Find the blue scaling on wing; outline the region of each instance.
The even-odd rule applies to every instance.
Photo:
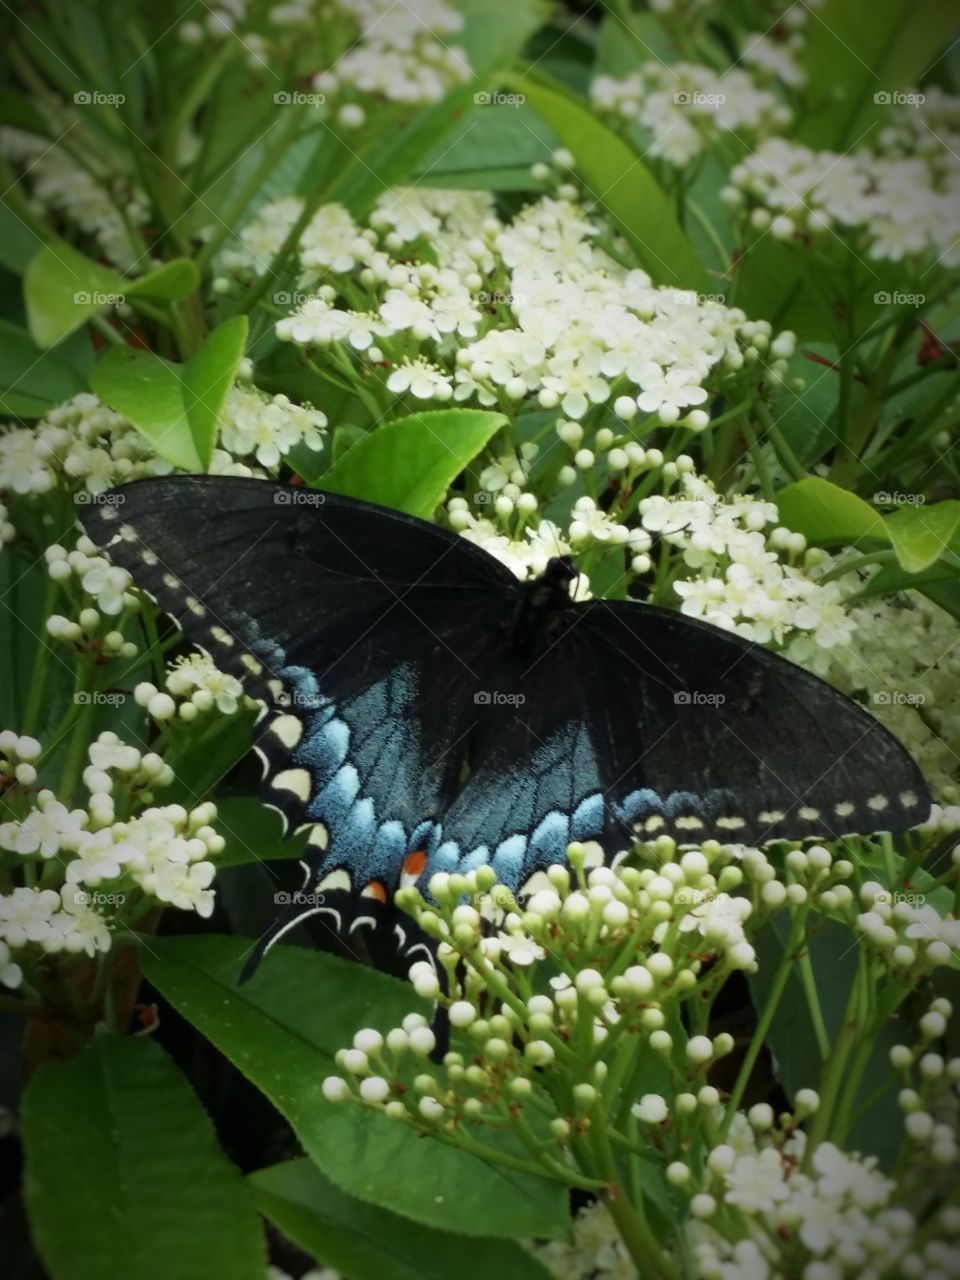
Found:
[[[432,859],[426,872],[451,869],[455,850],[460,850],[455,869],[463,871],[490,862],[501,881],[517,893],[529,877],[553,863],[563,862],[569,840],[598,840],[603,833],[606,816],[595,752],[584,725],[568,721],[533,751],[527,768],[519,772],[506,761],[497,769],[486,769],[471,778],[443,818],[443,842]]]
[[[406,856],[422,768],[420,743],[413,711],[417,696],[416,676],[411,664],[400,664],[372,684],[316,713],[291,760],[309,774],[310,786],[304,812],[309,822],[322,825],[328,834],[322,871],[344,870],[357,890],[375,881],[389,891],[396,886]],[[316,682],[301,677],[301,689],[311,693]],[[280,673],[288,679],[290,668]]]

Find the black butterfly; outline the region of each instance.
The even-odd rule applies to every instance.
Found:
[[[433,873],[492,864],[500,879],[517,892],[578,839],[608,859],[637,836],[747,843],[905,829],[927,818],[931,799],[920,772],[899,742],[865,710],[813,675],[738,636],[668,610],[627,601],[572,602],[568,585],[577,573],[568,558],[553,559],[539,579],[524,582],[476,544],[432,524],[357,500],[256,479],[182,476],[138,481],[82,513],[83,528],[224,668],[246,676],[249,688],[267,704],[257,746],[265,764],[265,797],[294,829],[310,828],[306,902],[292,905],[257,952],[307,914],[322,911],[342,934],[379,921],[399,884],[425,883]]]

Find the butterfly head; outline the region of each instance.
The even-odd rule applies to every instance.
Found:
[[[551,587],[560,590],[565,596],[569,595],[569,585],[579,577],[579,571],[571,556],[557,556],[549,560],[544,571],[540,577],[540,581]]]

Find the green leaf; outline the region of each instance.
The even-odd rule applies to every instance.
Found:
[[[791,449],[803,466],[809,467],[835,444],[837,438],[832,425],[836,409],[839,378],[835,370],[812,361],[806,352],[799,351],[789,360],[788,369],[778,395],[776,422]],[[832,362],[836,360],[837,350],[833,345],[821,344],[818,353]],[[798,392],[792,389],[791,382],[798,377],[803,379],[804,387]]]
[[[656,282],[707,291],[710,283],[706,271],[675,216],[670,202],[639,154],[570,93],[528,76],[508,78],[508,84],[522,94],[577,159],[577,172],[589,195],[598,202],[632,247],[640,263]]]
[[[605,15],[600,24],[595,65],[596,73],[623,78],[646,62],[673,63],[681,57],[681,51],[658,15],[647,12],[630,12],[624,19],[611,11]]]
[[[266,1263],[264,1241],[256,1213],[243,1179],[222,1153],[208,1118],[180,1072],[150,1040],[102,1035],[71,1060],[44,1065],[34,1074],[24,1094],[22,1119],[26,1159],[24,1191],[37,1245],[53,1280],[111,1280],[118,1276],[136,1276],[138,1280],[207,1280],[212,1275],[229,1275],[232,1280],[263,1280]]]
[[[362,1026],[394,1027],[413,1009],[429,1011],[408,985],[364,967],[320,952],[284,946],[274,947],[253,980],[238,988],[237,979],[251,945],[247,939],[203,936],[153,939],[141,957],[147,979],[272,1101],[293,1127],[304,1149],[325,1174],[350,1195],[436,1228],[511,1238],[562,1233],[567,1224],[566,1193],[561,1185],[487,1163],[415,1132],[371,1109],[327,1102],[321,1088],[325,1075],[338,1072],[333,1056]]]
[[[536,162],[549,162],[558,140],[537,114],[525,105],[491,103],[464,116],[453,135],[445,137],[423,163],[421,169],[431,187],[492,190],[533,190],[537,185],[529,170]]]
[[[67,342],[44,352],[26,332],[15,325],[0,320],[0,412],[24,419],[40,417],[50,408],[87,389],[87,382],[81,371],[84,360],[76,343]],[[92,352],[86,339],[81,334],[81,346]]]
[[[344,423],[334,427],[332,438],[331,455],[334,464],[347,454],[366,434],[363,428],[352,424]]]
[[[180,469],[194,472],[206,469],[211,460],[224,403],[242,357],[247,334],[247,317],[235,316],[214,329],[199,352],[183,365],[167,361],[153,352],[124,347],[111,347],[96,365],[91,381],[94,390],[111,408],[127,417],[144,435],[158,455]]]
[[[950,500],[927,506],[921,503],[903,508],[886,517],[886,528],[901,565],[907,573],[921,573],[935,563],[948,548],[960,525],[960,501]]]
[[[818,545],[849,544],[856,545],[865,540],[890,541],[887,528],[881,516],[863,499],[845,489],[819,477],[808,477],[781,490],[776,496],[781,520],[786,526],[805,535],[809,542]]]
[[[189,806],[212,791],[241,758],[250,750],[257,711],[243,705],[231,716],[215,716],[210,724],[200,730],[194,722],[177,733],[174,745],[165,755],[174,772],[174,781],[163,791],[164,803],[182,803]]]
[[[31,260],[24,275],[24,293],[30,334],[41,348],[51,347],[86,322],[90,317],[127,298],[141,298],[154,301],[170,302],[185,297],[197,287],[198,277],[194,263],[186,259],[171,261],[150,274],[130,281],[110,268],[93,261],[66,244],[60,241],[43,247]]]
[[[467,1248],[462,1237],[415,1224],[345,1195],[309,1161],[301,1159],[279,1164],[250,1175],[249,1180],[258,1208],[287,1236],[319,1262],[357,1280],[446,1280],[455,1275],[461,1280],[486,1280],[493,1274],[500,1280],[549,1280],[549,1272],[519,1245],[488,1239],[471,1239]]]
[[[799,972],[794,964],[767,1037],[777,1077],[791,1102],[800,1088],[817,1088],[820,1080],[821,1062],[808,1004]],[[816,989],[828,1036],[833,1040],[838,1032],[857,968],[857,943],[848,929],[828,919],[810,940],[809,951]],[[888,1168],[896,1154],[903,1128],[894,1088],[881,1098],[851,1129],[848,1148],[879,1156]],[[789,920],[783,913],[751,939],[758,952],[759,968],[748,980],[756,1009],[763,1008],[787,939]],[[879,1033],[859,1089],[855,1106],[863,1104],[889,1076],[889,1048],[904,1036],[901,1024],[892,1018]]]
[[[737,262],[734,279],[735,289],[728,302],[744,309],[751,318],[769,320],[776,330],[791,328],[803,342],[832,342],[836,340],[837,324],[833,309],[834,298],[825,296],[813,281],[809,268],[804,262],[803,246],[779,242],[772,235],[763,235],[745,249]]]
[[[474,74],[469,83],[454,90],[434,106],[403,113],[396,128],[388,130],[354,161],[343,166],[330,185],[328,198],[345,204],[356,217],[363,217],[383,190],[410,182],[417,173],[420,181],[430,184],[430,168],[424,164],[425,158],[435,153],[466,113],[491,109],[485,106],[475,106],[477,92],[493,85],[500,70],[508,67],[525,42],[545,18],[548,9],[542,0],[458,0],[457,7],[464,15],[464,26],[454,41],[467,52]]]
[[[36,231],[10,207],[9,202],[0,203],[0,264],[18,275],[22,275],[26,266],[43,246],[43,242]],[[8,201],[13,194],[8,193]]]
[[[354,444],[318,482],[327,491],[363,499],[430,520],[454,478],[460,473],[508,421],[504,414],[470,409],[445,409],[418,413],[386,423]]]
[[[826,0],[823,6],[810,9],[801,62],[807,76],[806,97],[812,108],[800,121],[796,140],[817,148],[849,149],[864,142],[864,135],[889,122],[892,93],[913,87],[936,60],[955,32],[956,14],[939,0]],[[888,95],[886,100],[875,101],[877,95]]]
[[[225,839],[225,849],[215,857],[218,868],[257,862],[297,858],[302,856],[306,841],[306,833],[284,837],[282,820],[277,811],[268,807],[252,796],[218,797],[216,801],[218,813],[215,826]]]
[[[884,518],[869,503],[847,490],[819,477],[809,477],[780,491],[776,496],[780,517],[785,525],[804,534],[811,543],[818,545],[859,544],[864,541],[891,543],[902,569],[908,575],[921,574],[948,551],[960,528],[960,501],[952,500],[928,506],[922,503],[903,508]],[[893,590],[898,585],[914,585],[891,579]],[[878,492],[875,500],[883,502],[888,495]]]

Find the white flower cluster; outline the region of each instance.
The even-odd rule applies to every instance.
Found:
[[[46,951],[63,950],[90,954],[110,948],[109,924],[136,888],[158,901],[208,917],[213,910],[215,865],[209,859],[224,849],[224,840],[212,827],[217,807],[207,802],[189,811],[179,805],[150,806],[154,789],[168,785],[173,776],[170,766],[156,753],[143,753],[111,732],[103,732],[90,746],[83,781],[90,796],[86,808],[68,809],[49,788],[40,790],[25,817],[0,824],[0,848],[34,862],[63,864],[66,883],[58,890],[25,885],[0,898],[0,940],[11,949],[37,943]],[[13,749],[18,757],[25,741],[32,752],[31,740],[21,739]],[[134,816],[118,820],[120,807]]]
[[[9,955],[34,944],[45,954],[60,952],[92,956],[110,949],[110,934],[104,916],[88,903],[86,894],[74,885],[65,885],[59,890],[30,887],[19,887],[0,897],[0,958],[6,961],[4,972],[6,985],[19,986],[22,979],[21,965],[9,962]]]
[[[473,516],[464,498],[450,499],[448,510],[450,525],[465,537],[507,565],[521,580],[537,576],[543,572],[552,557],[570,554],[571,547],[554,523],[544,520],[525,529],[522,537],[513,538],[491,519]],[[589,585],[585,575],[580,575],[577,598],[581,598]],[[502,503],[513,503],[510,496],[502,495]],[[531,495],[520,495],[518,505],[524,498]]]
[[[891,596],[844,602],[844,615],[857,643],[820,647],[811,633],[795,633],[787,645],[786,654],[849,693],[867,701],[871,711],[893,731],[919,763],[936,794],[955,798],[960,775],[960,659],[956,644],[956,623],[950,615],[919,592],[909,592]],[[847,597],[863,588],[864,581],[856,574],[834,579]],[[830,557],[811,570],[813,578],[843,562]]]
[[[138,611],[141,600],[133,589],[133,582],[129,573],[102,554],[90,539],[82,535],[70,551],[58,543],[45,547],[44,556],[47,572],[52,579],[75,593],[82,592],[81,605],[76,620],[52,613],[46,620],[46,630],[51,637],[73,644],[99,629],[102,614],[113,617]],[[137,647],[124,640],[121,632],[117,631],[104,638],[104,646],[108,652],[132,657]]]
[[[46,495],[62,481],[71,487],[79,486],[84,495],[97,495],[114,486],[145,475],[169,473],[172,468],[154,456],[143,436],[125,419],[108,408],[94,394],[82,393],[52,409],[32,427],[0,430],[0,489],[15,495]]]
[[[169,667],[165,682],[167,692],[160,691],[153,683],[144,681],[137,685],[134,691],[134,699],[157,721],[169,720],[176,714],[185,721],[193,721],[199,714],[215,709],[220,715],[232,715],[237,711],[244,696],[243,686],[237,678],[220,670],[208,655],[195,652],[177,658]],[[175,699],[181,699],[178,708]]]
[[[353,99],[358,95],[407,104],[438,102],[448,90],[471,77],[470,64],[463,49],[446,41],[463,27],[462,14],[443,0],[418,0],[415,5],[396,4],[391,0],[336,0],[331,4],[321,4],[314,0],[282,0],[263,11],[265,30],[251,0],[219,0],[215,8],[207,8],[199,19],[192,16],[179,23],[179,37],[189,45],[233,39],[246,50],[246,61],[255,70],[290,53],[309,29],[322,24],[329,32],[351,32],[329,68],[312,76],[311,88],[346,104],[340,108],[342,124],[362,124],[363,115]]]
[[[893,893],[875,881],[868,881],[860,889],[860,899],[863,909],[856,917],[856,926],[867,949],[880,957],[895,970],[914,970],[949,964],[960,945],[960,921],[954,914],[942,915],[932,903],[913,901],[907,893]],[[954,851],[954,866],[960,865],[960,847]]]
[[[934,258],[945,267],[955,267],[960,261],[960,165],[945,145],[928,146],[922,154],[888,156],[863,149],[847,154],[813,150],[782,138],[769,138],[731,171],[732,186],[725,189],[725,198],[733,205],[744,203],[756,230],[786,240],[803,233],[822,237],[828,231],[849,240],[852,248],[875,260],[901,261],[909,258],[922,262]]]
[[[0,154],[23,169],[29,184],[29,204],[40,217],[53,215],[67,219],[79,231],[94,238],[104,257],[126,272],[149,264],[132,240],[129,228],[145,227],[150,217],[149,204],[143,192],[136,184],[101,166],[96,147],[85,148],[86,168],[74,161],[63,145],[52,145],[47,138],[5,126],[0,131]],[[59,125],[56,133],[64,132]]]
[[[804,3],[796,3],[777,22],[792,30],[784,40],[774,39],[769,33],[759,34],[755,33],[744,36],[741,41],[740,62],[754,69],[758,75],[780,83],[791,90],[798,89],[805,85],[806,75],[798,60],[803,47],[803,38],[798,29],[807,23],[808,9]],[[789,123],[789,115],[785,122]]]
[[[843,607],[843,589],[836,583],[819,584],[802,566],[807,546],[803,536],[779,526],[777,505],[747,496],[723,497],[708,480],[687,468],[680,471],[678,488],[670,495],[652,495],[639,502],[639,515],[643,530],[682,550],[682,562],[693,572],[673,582],[673,591],[681,601],[681,611],[761,643],[782,644],[793,632],[808,635],[815,646],[825,649],[847,645],[856,626]],[[813,552],[808,560],[817,561],[820,553]]]
[[[456,8],[442,0],[418,0],[416,5],[397,4],[392,0],[340,0],[340,9],[359,23],[361,31],[359,38],[331,69],[314,77],[314,87],[328,93],[341,93],[345,90],[372,97],[378,96],[394,102],[419,104],[439,101],[453,87],[470,79],[472,71],[463,47],[447,43],[463,28],[463,18]]]
[[[897,1044],[890,1049],[890,1063],[900,1076],[902,1087],[897,1098],[904,1115],[904,1130],[910,1150],[910,1163],[916,1176],[928,1184],[932,1173],[938,1167],[945,1172],[945,1178],[953,1177],[960,1155],[958,1140],[958,1122],[960,1111],[957,1093],[960,1082],[960,1057],[946,1059],[931,1047],[944,1036],[953,1008],[949,1000],[939,997],[932,1001],[927,1012],[919,1020],[919,1040],[912,1046]]]
[[[651,60],[622,79],[600,74],[591,85],[591,99],[598,110],[627,121],[636,121],[650,136],[647,153],[680,168],[688,165],[725,135],[745,144],[758,137],[778,132],[790,124],[792,112],[772,90],[762,86],[746,71],[736,66],[722,73],[705,66],[684,62],[670,65]],[[755,67],[765,70],[780,46],[756,42],[750,46]]]
[[[656,844],[663,860],[657,869],[597,866],[599,847],[570,845],[570,867],[555,865],[539,875],[521,905],[496,879],[489,865],[459,876],[439,873],[430,879],[428,902],[415,890],[401,890],[399,902],[438,943],[437,963],[446,973],[446,995],[434,964],[418,960],[409,975],[417,994],[446,1006],[451,1024],[471,1040],[478,1056],[468,1066],[457,1052],[445,1056],[442,1076],[424,1071],[415,1078],[413,1096],[406,1089],[395,1058],[380,1059],[384,1048],[394,1054],[411,1049],[425,1058],[434,1047],[434,1037],[418,1014],[385,1036],[369,1028],[336,1061],[353,1080],[329,1077],[323,1086],[328,1099],[356,1099],[414,1123],[456,1123],[459,1117],[495,1122],[500,1104],[518,1106],[540,1089],[541,1073],[555,1063],[570,1067],[570,1043],[601,1045],[612,1033],[638,1035],[656,1054],[670,1057],[674,1044],[665,1008],[697,985],[702,967],[710,961],[712,977],[757,967],[755,953],[743,930],[754,909],[749,898],[730,895],[746,878],[763,889],[760,916],[782,905],[806,900],[808,890],[796,881],[775,897],[765,888],[776,872],[760,851],[743,852],[742,866],[732,865],[733,851],[713,845],[709,856],[698,849],[680,853],[671,839]],[[683,1045],[691,1080],[734,1046],[731,1036],[692,1036]],[[549,982],[551,993],[504,999],[505,986],[517,990],[530,968],[548,959],[559,968]],[[600,1063],[593,1078],[578,1083],[578,1108],[589,1111],[606,1068]],[[551,1128],[562,1146],[578,1117],[557,1115]],[[714,1106],[719,1095],[706,1085],[702,1104]],[[575,973],[563,959],[578,956]],[[609,982],[600,969],[614,970]]]
[[[353,272],[336,286],[328,281],[277,324],[278,336],[305,347],[338,345],[340,356],[362,361],[365,372],[383,369],[387,391],[417,399],[470,401],[519,409],[525,401],[579,422],[592,405],[608,404],[623,421],[638,415],[702,430],[710,418],[702,406],[721,386],[732,394],[734,379],[781,378],[796,341],[790,333],[773,338],[769,324],[748,322],[742,312],[688,291],[654,287],[646,272],[624,268],[594,243],[605,227],[586,215],[571,184],[563,184],[557,196],[543,196],[505,223],[495,213],[487,193],[392,192],[381,201],[365,229],[328,210],[302,243],[305,282],[319,270]],[[248,247],[271,235],[272,205],[244,233]],[[409,260],[409,246],[428,229],[436,261]]]
[[[915,95],[914,100],[891,103],[889,110],[891,119],[879,135],[878,148],[885,154],[911,155],[916,154],[927,156],[933,166],[950,168],[948,158],[951,152],[955,159],[960,150],[960,95],[948,93],[937,85],[927,85],[922,95]]]
[[[14,786],[30,787],[36,780],[36,772],[35,763],[41,754],[41,743],[36,739],[27,735],[19,735],[11,730],[2,730],[0,734],[0,793]]]
[[[772,1129],[773,1111],[763,1103],[745,1115],[739,1113],[725,1142],[708,1151],[704,1187],[692,1196],[690,1207],[695,1219],[689,1227],[698,1280],[726,1280],[735,1276],[751,1280],[776,1280],[790,1261],[804,1280],[844,1280],[847,1276],[875,1280],[885,1276],[957,1276],[960,1253],[942,1241],[960,1233],[960,1213],[941,1213],[941,1241],[928,1243],[922,1255],[910,1249],[919,1225],[911,1212],[895,1202],[897,1184],[882,1174],[873,1158],[843,1151],[828,1141],[817,1146],[806,1172],[799,1168],[806,1151],[806,1136],[790,1115],[781,1117],[782,1128]],[[714,1218],[722,1219],[733,1208],[749,1233],[733,1242]],[[926,1270],[923,1263],[941,1265],[944,1256],[953,1263],[942,1271]],[[816,1106],[816,1094],[810,1095],[810,1106]]]
[[[284,394],[270,396],[251,385],[238,385],[229,391],[222,415],[220,439],[224,448],[238,463],[241,459],[254,460],[262,467],[269,470],[277,468],[285,454],[300,443],[315,451],[322,447],[327,418],[321,411],[294,403]],[[238,473],[235,465],[230,473]],[[252,470],[245,468],[247,474],[253,474]]]

